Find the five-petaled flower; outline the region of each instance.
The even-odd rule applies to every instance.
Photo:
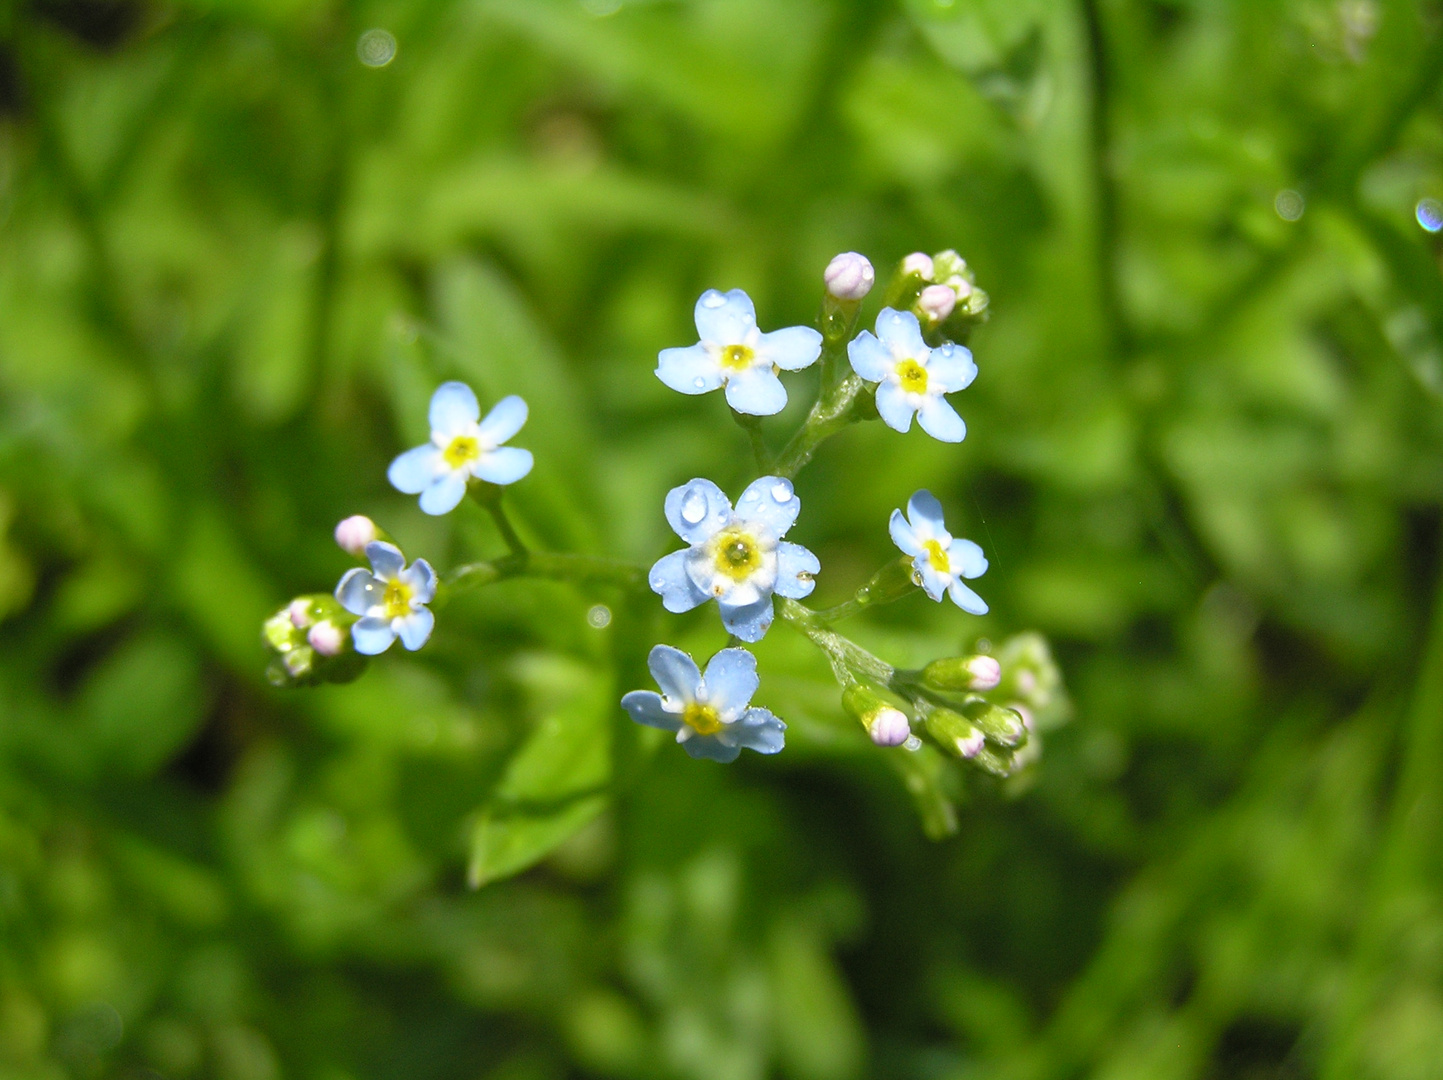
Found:
[[[637,723],[672,732],[690,756],[728,763],[736,760],[743,746],[767,755],[783,750],[786,725],[766,709],[748,706],[759,685],[755,657],[742,647],[722,649],[709,660],[704,677],[689,654],[660,643],[650,651],[648,666],[663,694],[641,690],[628,692],[620,703]]]
[[[435,596],[438,578],[429,563],[419,558],[407,568],[402,552],[392,544],[375,540],[366,546],[365,552],[372,565],[372,572],[354,567],[344,575],[336,589],[336,598],[347,611],[360,617],[350,628],[357,653],[374,656],[387,650],[398,635],[407,650],[418,650],[428,640],[434,625],[434,615],[425,607]]]
[[[527,421],[528,409],[524,399],[514,395],[504,398],[481,420],[477,397],[466,384],[452,381],[444,383],[434,392],[429,409],[431,442],[401,454],[389,465],[388,478],[397,489],[408,494],[420,494],[420,509],[433,516],[447,513],[459,504],[472,477],[497,485],[512,484],[527,475],[534,464],[530,450],[501,445],[515,435]]]
[[[800,501],[788,479],[766,475],[747,486],[734,509],[724,493],[712,481],[698,478],[669,491],[664,506],[667,521],[689,547],[665,556],[652,566],[648,581],[669,612],[681,613],[716,598],[725,629],[742,640],[752,642],[762,639],[774,619],[772,593],[797,600],[811,594],[820,565],[815,555],[801,545],[780,541],[800,512]]]
[[[745,292],[736,288],[725,294],[709,289],[696,301],[694,320],[701,341],[694,346],[664,349],[659,353],[656,374],[669,388],[695,396],[724,386],[727,403],[738,413],[764,416],[778,413],[786,406],[787,394],[777,375],[777,370],[800,370],[813,364],[821,353],[822,336],[814,329],[798,325],[763,334],[757,327],[754,305]]]
[[[906,519],[900,510],[893,510],[889,524],[892,540],[907,555],[913,557],[914,577],[932,600],[940,602],[945,591],[956,605],[968,612],[979,615],[987,613],[988,605],[962,580],[977,578],[987,570],[988,563],[979,545],[967,539],[954,539],[946,529],[941,504],[929,491],[919,490],[908,501]]]
[[[966,425],[942,395],[966,388],[975,378],[978,370],[968,349],[950,342],[930,349],[924,341],[918,319],[910,312],[884,308],[876,318],[876,336],[864,330],[847,345],[851,366],[860,378],[878,384],[875,397],[878,413],[888,426],[903,433],[909,429],[914,414],[918,414],[921,427],[931,436],[945,442],[961,442],[966,435]]]

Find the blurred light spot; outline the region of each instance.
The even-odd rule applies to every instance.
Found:
[[[1275,209],[1280,218],[1286,221],[1293,222],[1298,220],[1304,215],[1305,203],[1302,195],[1293,189],[1283,189],[1277,193],[1274,202]]]
[[[1421,227],[1431,233],[1436,233],[1443,229],[1443,203],[1433,198],[1423,198],[1417,204],[1415,210],[1416,220]]]
[[[597,629],[603,629],[611,623],[612,613],[606,605],[596,604],[589,609],[586,616],[587,621],[590,626]]]
[[[580,0],[581,5],[585,11],[596,17],[605,17],[616,14],[622,6],[621,0]]]
[[[974,647],[976,653],[985,655],[990,653],[992,648],[992,643],[989,638],[984,637],[978,639]]]
[[[357,46],[357,55],[361,62],[369,67],[378,68],[389,64],[394,58],[397,48],[396,38],[388,30],[377,28],[366,31],[360,36]]]

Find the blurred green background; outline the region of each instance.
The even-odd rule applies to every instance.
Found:
[[[1443,636],[1435,608],[1443,482],[1443,278],[1423,199],[1443,198],[1443,6],[1377,0],[621,0],[7,0],[0,15],[0,1076],[351,1080],[1176,1078],[1443,1078]],[[539,544],[648,561],[668,548],[661,494],[696,474],[738,492],[751,460],[718,395],[682,399],[652,377],[657,349],[692,342],[691,305],[704,287],[749,289],[767,328],[810,320],[830,255],[855,248],[877,262],[957,247],[991,294],[993,319],[972,340],[982,376],[957,401],[971,432],[960,448],[867,424],[833,440],[797,484],[805,510],[792,536],[822,556],[818,601],[843,599],[887,556],[886,514],[926,485],[991,558],[983,620],[912,597],[855,628],[859,641],[911,663],[1034,627],[1052,637],[1075,706],[1025,793],[970,781],[950,840],[927,840],[903,784],[838,706],[821,657],[781,624],[760,648],[765,703],[791,723],[786,753],[722,767],[643,747],[607,795],[619,693],[646,684],[644,649],[663,639],[706,653],[724,640],[712,612],[681,619],[600,591],[511,581],[455,602],[423,653],[386,655],[352,685],[282,693],[265,684],[259,623],[296,593],[329,588],[349,563],[329,537],[339,517],[364,511],[438,566],[502,550],[477,507],[429,520],[384,482],[390,456],[424,438],[425,399],[442,377],[529,398],[536,472],[513,491],[520,527]],[[577,831],[533,870],[471,891],[464,876],[471,828],[513,815],[523,847]],[[526,818],[520,774],[561,760],[579,784],[556,815]],[[805,405],[806,375],[768,437],[780,439]],[[585,619],[597,602],[616,608],[606,629]]]

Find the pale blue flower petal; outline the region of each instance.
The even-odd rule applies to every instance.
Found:
[[[883,382],[878,386],[876,394],[876,405],[883,422],[898,432],[907,432],[910,428],[915,409],[909,400],[909,396],[897,383]]]
[[[708,704],[715,708],[723,721],[729,723],[745,711],[760,684],[755,656],[746,649],[733,647],[718,651],[708,663],[704,679]]]
[[[928,395],[924,399],[919,410],[919,423],[925,432],[940,441],[950,443],[958,443],[964,440],[966,433],[965,423],[946,400],[940,396]]]
[[[418,559],[399,575],[402,582],[414,590],[414,602],[422,604],[428,603],[434,598],[437,585],[437,575],[431,565],[424,559]]]
[[[820,570],[819,560],[812,552],[803,546],[783,541],[777,546],[778,574],[775,586],[775,593],[791,599],[801,599],[811,594],[815,587],[815,576]]]
[[[475,395],[469,386],[461,382],[451,381],[442,384],[434,393],[429,406],[429,421],[433,434],[450,436],[461,433],[471,424],[478,420],[480,413],[479,404]]]
[[[680,728],[682,722],[679,715],[668,711],[664,708],[661,696],[651,691],[639,690],[627,693],[621,700],[621,704],[635,722],[651,727],[674,733]]]
[[[926,366],[930,386],[934,386],[946,393],[958,391],[971,384],[976,378],[978,371],[971,352],[964,346],[948,343],[932,350]]]
[[[755,643],[763,638],[773,622],[774,614],[771,596],[767,595],[755,603],[740,607],[718,604],[722,621],[725,629],[743,641],[750,643]]]
[[[965,578],[977,578],[986,572],[989,564],[980,546],[971,540],[959,539],[953,541],[948,550],[949,561],[954,572]]]
[[[933,567],[927,556],[923,555],[914,560],[914,568],[918,573],[921,579],[923,589],[932,600],[940,602],[953,579],[951,574],[942,574]]]
[[[776,754],[784,748],[786,725],[768,710],[763,708],[751,708],[726,731],[727,741],[763,754]]]
[[[399,635],[404,646],[409,651],[415,651],[421,648],[429,638],[434,627],[435,617],[429,609],[421,608],[397,620]]]
[[[782,477],[764,476],[750,483],[738,500],[735,515],[737,519],[763,531],[773,539],[780,538],[790,529],[800,512],[800,501],[790,481]]]
[[[658,355],[658,366],[654,374],[669,388],[690,395],[702,394],[716,389],[722,385],[722,372],[718,360],[705,346],[698,344],[688,347],[663,349]]]
[[[335,593],[336,598],[345,610],[354,615],[364,615],[369,608],[380,601],[384,591],[384,584],[379,582],[370,572],[361,568],[354,568],[347,571],[338,584]]]
[[[921,543],[900,510],[894,510],[889,521],[889,530],[893,541],[899,549],[909,556],[918,556],[923,550]]]
[[[675,613],[687,612],[711,598],[695,587],[687,573],[687,561],[690,549],[683,549],[665,556],[654,564],[649,573],[648,578],[650,588],[660,596],[666,610]]]
[[[735,373],[727,380],[725,393],[728,404],[736,412],[749,415],[768,416],[781,412],[787,402],[787,395],[784,387],[774,372],[767,367],[753,367]]]
[[[386,651],[395,639],[395,635],[388,620],[377,617],[363,617],[352,625],[352,637],[357,652],[363,655],[377,655]]]
[[[759,359],[788,371],[805,369],[819,358],[822,344],[822,335],[814,329],[806,326],[794,326],[761,335],[756,351]]]
[[[665,498],[664,509],[667,522],[682,540],[692,545],[704,543],[725,526],[732,513],[732,503],[715,483],[703,478],[695,478],[687,483],[671,489]]]
[[[493,484],[504,485],[514,483],[528,475],[534,464],[533,453],[527,449],[505,446],[483,454],[473,467],[474,474],[480,479]]]
[[[890,350],[868,331],[863,330],[848,345],[848,358],[853,369],[861,379],[871,382],[881,382],[893,371],[895,364]]]
[[[691,657],[682,651],[666,644],[658,644],[652,648],[647,659],[650,672],[665,696],[673,702],[681,704],[691,703],[696,700],[698,688],[702,678],[699,669]]]
[[[695,324],[702,342],[720,345],[740,344],[756,323],[754,305],[745,292],[736,288],[724,294],[713,289],[705,291],[697,302],[694,311]]]
[[[366,545],[365,553],[372,566],[374,574],[379,578],[387,581],[396,577],[405,566],[404,556],[395,545],[384,541],[372,541]]]
[[[913,494],[907,503],[907,516],[919,540],[950,538],[945,525],[944,510],[939,500],[928,490],[922,489]]]
[[[494,448],[506,442],[518,433],[527,421],[529,410],[526,402],[519,395],[510,395],[498,402],[480,423],[478,434],[483,445]]]
[[[918,319],[912,312],[883,308],[876,319],[876,333],[881,342],[897,355],[912,357],[920,361],[926,359],[928,350],[922,335]]]
[[[712,760],[723,764],[734,762],[740,753],[739,747],[722,742],[715,736],[704,736],[694,735],[682,744],[688,755],[694,759]]]
[[[956,577],[949,588],[949,594],[954,603],[963,610],[976,615],[984,615],[989,611],[987,603],[960,579]]]
[[[393,460],[387,474],[389,481],[400,491],[407,494],[419,494],[440,474],[447,469],[440,449],[433,444],[426,444],[407,451]]]
[[[468,476],[466,470],[455,470],[446,473],[434,480],[422,493],[419,501],[420,509],[428,515],[439,516],[450,512],[460,503],[466,492]]]

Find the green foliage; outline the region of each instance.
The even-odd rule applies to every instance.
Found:
[[[1436,4],[1403,0],[664,0],[374,0],[19,0],[0,9],[0,1080],[158,1074],[167,1080],[681,1078],[1426,1078],[1443,1062],[1443,616],[1435,599],[1443,480],[1443,248],[1413,220],[1419,198],[1443,198],[1443,47]],[[809,321],[827,258],[855,248],[884,268],[910,251],[957,248],[989,295],[991,319],[971,336],[981,376],[957,401],[970,433],[959,447],[862,423],[829,441],[797,483],[805,510],[794,536],[821,556],[817,603],[838,604],[888,558],[887,513],[925,485],[990,558],[982,620],[914,596],[855,620],[857,642],[909,670],[1035,629],[1053,641],[1073,710],[1024,784],[959,771],[939,750],[879,752],[843,708],[824,657],[781,625],[758,648],[763,704],[789,722],[786,753],[725,768],[691,760],[615,707],[658,640],[707,655],[724,643],[714,618],[666,616],[610,584],[503,580],[450,601],[423,653],[380,657],[359,681],[286,692],[268,685],[258,627],[294,595],[327,588],[351,563],[328,539],[337,520],[360,511],[438,566],[500,555],[502,539],[474,505],[434,520],[385,485],[385,463],[421,437],[427,395],[445,377],[530,400],[535,472],[513,490],[518,531],[541,548],[649,563],[668,546],[661,494],[697,474],[734,491],[752,474],[748,444],[716,399],[673,395],[651,375],[658,348],[691,341],[690,307],[703,287],[747,288],[768,327]],[[396,35],[395,59],[367,68],[356,41],[374,26]],[[762,426],[773,447],[800,417],[793,411]]]

